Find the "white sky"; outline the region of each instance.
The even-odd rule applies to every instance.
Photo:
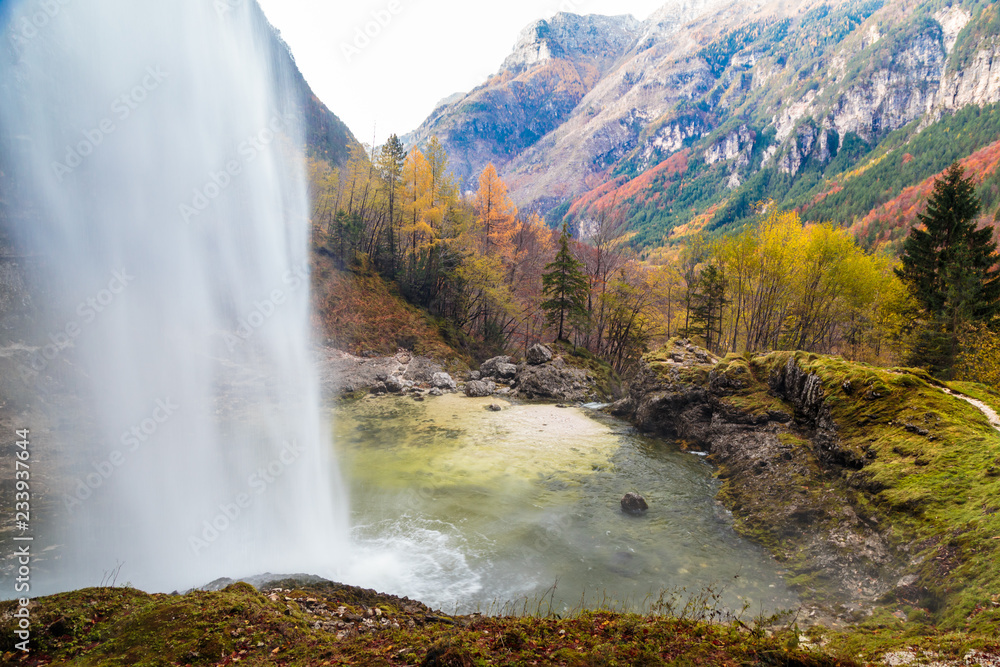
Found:
[[[455,93],[469,91],[497,71],[515,43],[520,30],[538,18],[549,18],[559,10],[582,14],[630,14],[644,20],[667,0],[504,0],[496,3],[479,0],[258,0],[271,22],[280,30],[310,86],[335,114],[345,121],[361,142],[372,142],[373,134],[378,145],[391,133],[402,135],[417,128],[440,100]],[[376,36],[356,52],[345,55],[344,46],[354,48],[358,30],[364,30],[369,23]],[[380,14],[385,26],[374,23]]]

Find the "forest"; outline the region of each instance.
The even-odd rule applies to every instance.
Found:
[[[860,244],[851,230],[828,222],[809,220],[770,201],[758,205],[752,221],[729,233],[688,235],[683,243],[645,259],[638,253],[627,210],[605,195],[569,228],[555,229],[538,216],[518,210],[493,165],[484,168],[475,191],[460,193],[448,173],[448,155],[437,140],[408,152],[395,135],[379,148],[355,146],[345,167],[336,170],[320,159],[309,162],[316,250],[331,259],[340,271],[378,275],[393,284],[407,301],[427,311],[449,333],[450,343],[474,358],[524,351],[532,344],[562,339],[607,361],[619,374],[627,373],[652,344],[676,336],[692,338],[718,355],[802,350],[885,366],[922,366],[944,377],[998,384],[1000,361],[987,351],[1000,348],[996,312],[969,308],[970,298],[982,300],[996,280],[996,249],[988,230],[982,238],[981,266],[971,273],[982,289],[956,305],[945,284],[940,300],[922,293],[904,242],[902,256]],[[931,273],[970,272],[970,258],[948,250],[938,241],[925,269]],[[972,182],[956,164],[951,182],[975,208],[968,220],[953,223],[972,227],[981,205]],[[948,171],[936,184],[930,200],[956,193],[942,192]]]

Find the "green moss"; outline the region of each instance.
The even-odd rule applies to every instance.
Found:
[[[3,664],[90,665],[347,665],[597,665],[626,667],[670,665],[737,666],[751,664],[776,664],[768,657],[781,656],[781,664],[818,666],[853,663],[789,647],[789,629],[765,634],[764,625],[774,619],[713,625],[700,617],[643,616],[605,612],[584,612],[566,619],[529,617],[465,617],[439,621],[422,609],[414,613],[399,609],[399,600],[347,587],[323,584],[278,593],[271,599],[242,584],[221,591],[180,596],[149,595],[125,589],[92,589],[37,600],[32,612],[39,622],[32,653],[27,659],[4,648]],[[374,623],[340,635],[315,625],[341,618],[335,612],[351,600],[359,601],[361,612],[381,610],[386,623]],[[322,605],[335,615],[302,611],[310,605]],[[70,618],[55,631],[45,621]],[[9,637],[9,622],[3,621],[0,630]]]

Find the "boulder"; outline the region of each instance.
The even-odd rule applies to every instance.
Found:
[[[393,375],[386,378],[384,384],[388,392],[393,393],[401,393],[407,386],[401,377]]]
[[[480,368],[481,378],[495,377],[499,378],[508,377],[509,372],[512,365],[510,356],[499,356],[488,360],[481,364]],[[516,373],[516,365],[512,373],[509,377],[513,377]]]
[[[512,380],[516,378],[518,371],[517,365],[507,363],[509,364],[498,364],[495,376],[497,379],[506,380]]]
[[[539,365],[550,362],[553,358],[553,353],[548,347],[538,344],[536,344],[529,349],[526,354],[526,360],[529,365]]]
[[[591,399],[596,392],[592,377],[585,370],[569,367],[561,358],[549,363],[535,366],[522,365],[517,376],[516,395],[521,398],[532,399],[545,399],[568,403],[585,402]]]
[[[469,374],[469,379],[475,381],[479,380],[483,377],[480,371],[471,371]]]
[[[490,381],[482,381],[481,380],[468,382],[465,387],[465,392],[466,396],[475,398],[492,396],[496,389],[496,385]]]
[[[640,514],[648,510],[648,504],[642,496],[636,493],[630,492],[625,495],[621,500],[621,507],[624,512],[632,514]]]
[[[453,391],[457,389],[457,384],[453,378],[447,372],[439,372],[432,375],[431,384],[436,389]]]
[[[443,396],[444,392],[440,389],[436,388],[432,388],[429,393],[430,396],[438,397]]]

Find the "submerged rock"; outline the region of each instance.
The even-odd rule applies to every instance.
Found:
[[[626,494],[621,500],[621,507],[624,512],[632,514],[640,514],[648,510],[648,504],[642,496],[633,492],[631,492]]]
[[[487,397],[493,395],[496,390],[496,384],[490,381],[483,381],[472,381],[466,384],[465,389],[466,396],[475,398],[482,397]]]
[[[540,365],[552,361],[553,357],[553,353],[548,347],[538,344],[536,344],[529,349],[526,354],[526,360],[529,365]]]
[[[487,407],[488,410],[494,412],[499,412],[503,409],[501,405],[497,404],[492,404],[488,406]]]

